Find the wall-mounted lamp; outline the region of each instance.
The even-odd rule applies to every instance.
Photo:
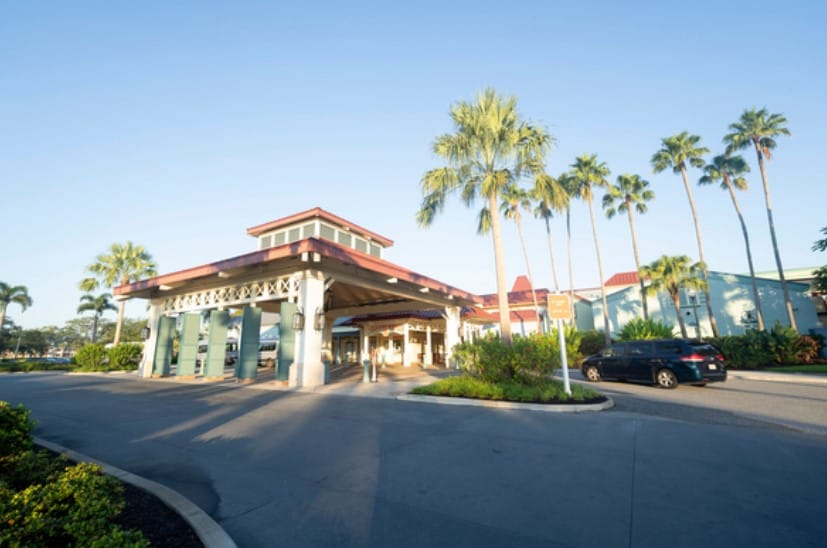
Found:
[[[150,336],[150,331],[151,333],[150,327],[146,326],[141,329],[140,334],[141,338],[145,340],[147,340]]]
[[[323,330],[325,321],[324,313],[321,309],[317,307],[314,316],[314,329],[318,331]]]
[[[304,322],[305,320],[303,310],[299,307],[294,313],[292,319],[292,328],[297,331],[303,330],[304,326]]]

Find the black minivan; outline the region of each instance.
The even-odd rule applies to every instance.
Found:
[[[710,344],[699,340],[685,339],[661,339],[659,340],[640,340],[614,343],[584,360],[581,370],[585,378],[595,383],[603,379],[627,380],[653,383],[663,388],[675,388],[680,382],[703,386],[711,382],[722,382],[726,380],[727,374],[723,356],[717,348]]]

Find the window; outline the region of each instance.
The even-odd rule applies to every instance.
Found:
[[[321,224],[320,231],[320,237],[331,241],[335,241],[335,229],[329,225],[325,224]]]
[[[663,354],[679,355],[683,353],[683,349],[682,345],[678,342],[665,341],[657,344],[658,353]]]
[[[315,235],[315,224],[311,223],[303,226],[302,229],[302,238],[304,239],[316,236]]]
[[[355,238],[355,249],[366,254],[368,249],[368,245],[366,241],[362,239],[358,238]]]
[[[260,249],[265,249],[271,247],[271,236],[269,235],[265,235],[267,236],[262,236],[260,240]]]
[[[294,242],[299,240],[300,238],[300,230],[297,226],[296,228],[289,229],[288,234],[287,241],[290,242]]]
[[[352,247],[352,237],[348,232],[338,231],[337,235],[337,239],[338,243],[344,245],[348,247]]]
[[[381,257],[381,247],[377,245],[373,244],[370,244],[370,252],[369,250],[370,255],[377,257]]]
[[[273,235],[273,246],[283,245],[285,242],[285,233],[283,232],[279,232],[274,234]]]

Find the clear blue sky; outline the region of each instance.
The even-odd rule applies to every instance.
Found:
[[[318,205],[395,240],[386,259],[470,291],[484,293],[495,291],[491,239],[475,235],[476,211],[453,199],[431,229],[419,229],[414,221],[421,197],[419,181],[425,171],[442,164],[430,152],[435,136],[452,130],[448,107],[488,86],[517,97],[521,115],[547,127],[558,141],[549,157],[548,171],[558,175],[581,153],[597,153],[616,174],[637,172],[649,180],[658,197],[638,223],[642,261],[649,262],[666,253],[698,256],[689,208],[681,180],[670,172],[654,175],[648,162],[664,137],[689,129],[717,154],[728,125],[747,107],[764,107],[787,116],[793,138],[782,138],[768,169],[784,267],[824,265],[827,257],[809,251],[825,222],[824,143],[827,55],[823,29],[827,8],[823,1],[569,2],[313,2],[30,2],[0,4],[0,180],[3,232],[0,242],[0,281],[27,286],[35,304],[23,314],[12,304],[9,315],[24,328],[61,324],[75,316],[85,266],[114,241],[142,243],[165,273],[255,250],[245,228]],[[714,271],[747,271],[739,228],[728,196],[716,187],[694,188],[709,265]],[[753,169],[750,191],[741,196],[759,271],[774,268],[755,154],[745,154]],[[604,219],[598,221],[606,274],[634,269],[626,218]],[[575,285],[599,285],[587,211],[583,203],[574,204]],[[540,221],[525,220],[537,286],[552,286],[544,229]],[[508,280],[525,272],[515,228],[508,226],[506,234]],[[560,270],[565,268],[563,219],[554,220]],[[144,315],[143,305],[130,303],[129,316]]]

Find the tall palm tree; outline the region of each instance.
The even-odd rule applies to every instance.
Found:
[[[83,295],[80,299],[82,304],[78,306],[77,312],[79,313],[90,311],[94,312],[91,334],[91,342],[95,343],[97,339],[98,326],[98,322],[103,313],[108,310],[114,311],[118,309],[111,303],[111,293],[104,293],[94,297],[90,294]]]
[[[21,308],[23,312],[34,303],[28,293],[28,289],[24,286],[10,286],[4,282],[0,282],[0,330],[2,330],[5,321],[8,305],[12,303],[18,304]]]
[[[717,323],[714,316],[710,297],[708,275],[703,249],[703,245],[699,222],[695,205],[687,175],[687,164],[700,169],[704,166],[703,155],[708,154],[710,149],[699,145],[701,137],[684,132],[662,139],[662,147],[653,156],[651,160],[655,173],[659,173],[671,167],[674,173],[681,174],[693,217],[700,259],[700,264],[704,265],[703,270],[704,291],[708,316],[713,336],[719,337]]]
[[[552,235],[550,227],[550,220],[555,213],[560,213],[567,209],[570,197],[565,188],[553,177],[546,175],[536,179],[532,194],[535,201],[534,216],[544,221],[546,230],[549,250],[554,287],[555,291],[560,290],[554,254]]]
[[[701,185],[710,184],[720,181],[721,188],[729,192],[733,204],[742,230],[750,274],[754,304],[756,311],[758,331],[764,331],[764,323],[759,293],[755,276],[747,227],[736,196],[735,189],[746,191],[748,186],[747,182],[743,175],[749,171],[749,167],[741,156],[730,156],[725,154],[714,157],[711,163],[704,167],[704,175],[698,180]]]
[[[506,219],[514,220],[516,225],[526,266],[527,275],[531,290],[535,314],[537,314],[537,327],[539,332],[543,332],[539,316],[539,308],[530,263],[528,252],[522,230],[521,222],[522,218],[521,211],[523,210],[530,211],[532,204],[531,196],[526,190],[513,186],[503,193],[503,200],[501,206],[501,211]]]
[[[739,121],[729,125],[730,132],[722,139],[727,146],[727,153],[731,153],[737,150],[741,150],[753,145],[756,153],[762,179],[769,227],[773,246],[774,256],[785,300],[786,308],[791,327],[797,330],[797,326],[787,283],[785,278],[776,236],[769,191],[769,186],[764,159],[771,160],[772,151],[777,147],[775,139],[779,136],[790,136],[786,118],[780,114],[770,114],[765,107],[759,110],[754,108],[743,111]]]
[[[130,240],[124,244],[114,243],[109,247],[109,252],[98,255],[95,262],[88,266],[86,270],[94,276],[81,281],[79,285],[82,291],[89,292],[96,290],[102,285],[109,288],[157,275],[156,265],[152,257],[142,246],[133,244]],[[118,307],[118,315],[113,345],[119,344],[123,320],[125,301],[121,300]]]
[[[492,88],[479,93],[474,102],[460,102],[451,107],[451,116],[457,132],[438,136],[432,150],[448,164],[428,171],[421,180],[423,199],[416,219],[420,226],[428,226],[443,208],[448,195],[457,191],[466,206],[471,206],[479,196],[489,211],[494,252],[501,336],[508,344],[512,340],[500,217],[498,207],[504,191],[526,176],[538,177],[543,174],[546,154],[552,142],[552,137],[543,129],[520,119],[515,97],[501,97]]]
[[[605,292],[603,267],[600,252],[598,234],[593,204],[595,188],[605,188],[609,186],[607,178],[611,172],[604,162],[598,162],[596,154],[585,154],[576,158],[575,163],[571,165],[571,175],[576,184],[576,196],[587,203],[589,209],[600,280],[605,341],[607,345],[611,343],[611,339],[607,300]]]
[[[636,271],[640,272],[641,267],[633,215],[633,208],[640,214],[645,214],[647,210],[646,202],[653,200],[655,196],[654,192],[649,188],[649,183],[636,174],[634,175],[625,174],[617,177],[615,185],[610,185],[603,199],[603,205],[607,218],[611,219],[618,213],[627,213],[630,226]],[[646,293],[644,285],[644,278],[639,276],[644,319],[649,319]]]
[[[567,259],[569,286],[569,294],[570,316],[573,325],[575,321],[574,306],[574,294],[572,241],[571,230],[571,199],[577,196],[578,183],[570,173],[563,173],[557,180],[567,197],[565,201],[566,223],[567,245]]]
[[[648,278],[650,282],[646,289],[649,294],[654,295],[660,292],[666,292],[671,299],[676,311],[682,337],[687,338],[686,327],[681,313],[680,296],[681,289],[695,289],[700,290],[705,289],[706,283],[701,277],[704,268],[701,263],[690,264],[690,258],[684,255],[680,256],[669,256],[663,255],[657,260],[641,268],[640,277]]]

